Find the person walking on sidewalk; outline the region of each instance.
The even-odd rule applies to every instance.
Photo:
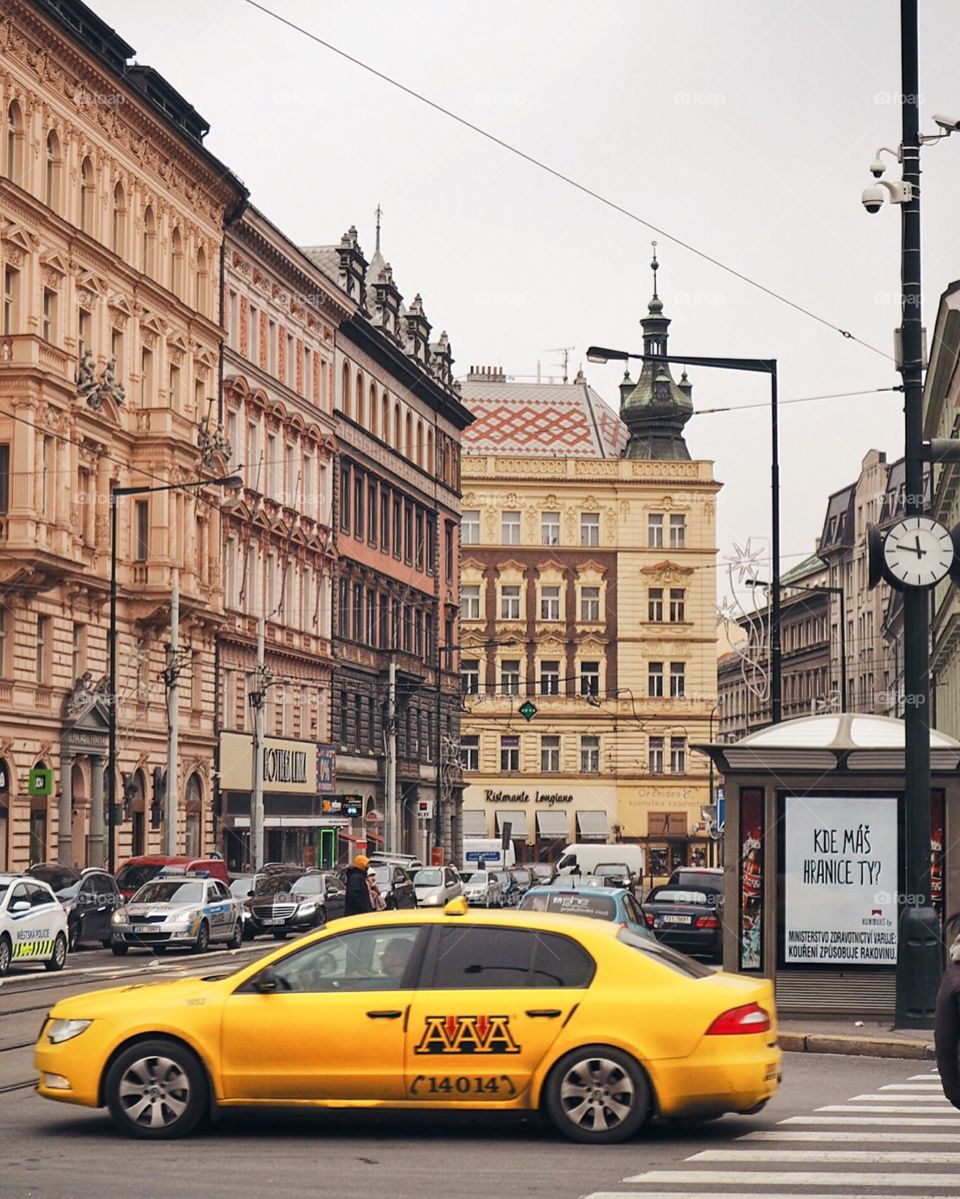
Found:
[[[367,879],[368,860],[365,855],[357,854],[353,860],[353,864],[345,871],[345,906],[344,915],[348,916],[366,913],[373,911],[372,899]]]
[[[937,1065],[944,1094],[954,1107],[960,1109],[960,935],[953,940],[948,952],[948,963],[941,982],[936,1001],[934,1034]],[[960,925],[960,912],[948,922],[947,927]]]

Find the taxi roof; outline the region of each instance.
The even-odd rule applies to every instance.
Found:
[[[433,910],[419,909],[402,909],[391,911],[381,911],[338,919],[333,925],[327,925],[323,931],[332,932],[371,925],[380,926],[387,924],[478,924],[537,929],[544,931],[557,931],[564,928],[577,936],[592,935],[616,938],[621,926],[616,922],[596,920],[596,918],[525,910],[495,910],[467,907],[461,912],[446,910],[458,900],[453,900],[447,907]],[[617,890],[612,888],[597,889],[597,893],[609,895]],[[553,888],[542,888],[548,893]]]

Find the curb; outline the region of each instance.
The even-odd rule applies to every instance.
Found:
[[[935,1060],[936,1055],[934,1043],[902,1038],[881,1038],[850,1035],[810,1034],[781,1031],[777,1032],[779,1048],[787,1052],[797,1052],[919,1060]]]

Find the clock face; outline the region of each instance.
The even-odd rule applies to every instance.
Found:
[[[936,521],[923,515],[901,519],[887,532],[883,544],[883,555],[886,566],[891,575],[906,586],[927,587],[936,584],[948,574],[954,559],[954,546],[950,532]]]

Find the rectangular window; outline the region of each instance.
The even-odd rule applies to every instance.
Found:
[[[670,533],[670,548],[684,548],[685,544],[685,516],[682,514],[671,514],[669,523]]]
[[[545,586],[541,589],[540,612],[540,619],[544,621],[560,621],[560,586]]]
[[[0,514],[6,514],[9,508],[10,490],[10,443],[0,443]]]
[[[671,697],[678,698],[684,697],[685,693],[685,663],[681,662],[670,662],[670,693]]]
[[[425,560],[425,531],[424,514],[418,507],[415,514],[415,551],[414,562],[415,568],[419,571],[424,570]]]
[[[454,574],[455,556],[454,525],[447,520],[444,524],[444,549],[445,577],[447,582],[452,581]]]
[[[44,436],[42,440],[41,503],[41,510],[44,517],[48,519],[52,518],[52,501],[57,482],[55,475],[56,458],[54,440],[52,436]]]
[[[600,755],[599,736],[593,735],[582,735],[580,739],[580,773],[599,773],[599,761]]]
[[[686,769],[686,743],[684,737],[671,737],[670,742],[670,767],[671,773],[684,773]]]
[[[502,694],[517,696],[520,691],[520,661],[514,659],[506,660],[501,660],[501,683],[500,690]]]
[[[521,615],[520,605],[521,601],[521,589],[519,585],[504,585],[501,589],[501,620],[521,620]]]
[[[413,557],[413,504],[409,501],[404,501],[403,520],[403,551],[404,561],[408,563],[412,563]]]
[[[402,502],[399,497],[395,497],[393,501],[393,553],[394,557],[399,559],[402,551]]]
[[[247,423],[246,452],[244,457],[246,477],[245,481],[248,488],[260,492],[263,485],[261,470],[259,439],[259,424],[255,422]]]
[[[310,348],[305,346],[303,350],[303,384],[302,393],[307,400],[313,401],[313,381],[312,358],[312,352]]]
[[[664,694],[664,675],[662,662],[652,661],[648,663],[648,697],[655,698],[661,698]]]
[[[501,516],[501,542],[505,545],[520,545],[521,526],[519,511],[504,511]]]
[[[468,510],[462,512],[461,523],[461,544],[480,544],[480,515],[479,510]]]
[[[662,548],[664,544],[663,534],[664,530],[663,514],[648,514],[648,547],[653,548]]]
[[[585,662],[580,663],[580,696],[599,696],[600,688],[600,662]]]
[[[431,575],[437,574],[437,554],[438,550],[437,531],[437,520],[435,515],[428,513],[427,518],[426,538],[427,546],[427,573]],[[453,533],[455,526],[449,522],[445,523],[446,552],[452,555],[453,549]],[[448,582],[453,577],[448,575]]]
[[[230,345],[235,348],[238,348],[238,327],[239,297],[235,291],[229,290],[228,315],[228,334]]]
[[[343,462],[341,466],[341,529],[349,533],[351,526],[352,484],[352,470],[349,463]]]
[[[541,739],[541,771],[545,773],[555,773],[560,771],[560,736],[544,735]]]
[[[380,521],[381,547],[384,553],[389,553],[391,545],[390,512],[390,493],[386,488],[382,488],[380,497],[381,509]]]
[[[461,685],[465,694],[478,694],[480,689],[480,665],[479,660],[471,659],[461,659]]]
[[[49,673],[48,666],[50,655],[51,617],[38,614],[36,625],[36,684],[46,684],[49,680]]]
[[[258,311],[255,306],[250,305],[248,311],[248,350],[247,355],[249,360],[259,365],[260,363],[259,344],[259,316]]]
[[[19,319],[19,305],[20,273],[15,267],[8,266],[4,268],[3,319],[3,335],[13,335],[18,331]]]
[[[367,523],[368,543],[373,546],[377,546],[378,536],[379,493],[377,480],[373,478],[368,478],[367,485]]]
[[[82,358],[88,350],[92,352],[93,321],[92,314],[89,310],[80,307],[78,315],[78,356]]]
[[[296,380],[296,366],[295,339],[293,335],[288,333],[286,336],[286,362],[285,381],[290,388],[295,388]]]
[[[681,623],[685,621],[685,590],[672,588],[670,591],[670,621],[674,623]]]
[[[593,586],[584,586],[581,590],[581,621],[588,622],[600,622],[600,588]]]
[[[141,351],[141,407],[147,407],[151,405],[154,393],[154,354],[149,348],[143,347]]]
[[[461,618],[467,620],[480,620],[480,585],[472,584],[461,587]]]
[[[649,772],[653,774],[662,774],[664,771],[664,738],[661,736],[652,736],[648,738],[648,764]]]
[[[541,516],[541,545],[556,546],[560,544],[560,512],[543,512]]]
[[[520,757],[519,736],[500,736],[500,768],[502,772],[518,772],[520,768]]]
[[[467,735],[461,737],[461,767],[466,772],[479,772],[479,735]]]
[[[540,666],[540,694],[546,696],[555,696],[560,694],[560,662],[556,660],[543,660]]]
[[[72,655],[71,664],[72,676],[74,680],[79,679],[83,673],[86,655],[86,626],[79,623],[74,623],[72,633]]]
[[[663,622],[663,588],[650,588],[648,591],[648,622]]]
[[[168,376],[168,403],[175,410],[179,412],[180,408],[181,390],[180,386],[181,378],[181,371],[178,365],[171,363],[169,367]]]
[[[272,376],[276,377],[277,371],[277,327],[275,321],[269,319],[268,324],[268,360],[267,369]]]
[[[354,536],[359,540],[363,540],[364,536],[365,501],[365,476],[359,470],[355,472],[354,487]]]
[[[134,549],[136,562],[147,562],[149,555],[149,501],[143,500],[137,500],[134,506],[135,529],[134,530],[135,542]]]
[[[48,288],[43,289],[43,340],[51,344],[56,342],[58,335],[57,320],[58,296],[55,290]]]
[[[111,333],[111,358],[115,367],[115,377],[117,382],[122,384],[124,379],[125,366],[124,337],[122,330],[114,329]]]
[[[580,546],[599,546],[600,540],[600,518],[599,513],[584,512],[580,513]]]
[[[0,678],[8,678],[8,655],[7,642],[8,620],[7,608],[0,607]]]

